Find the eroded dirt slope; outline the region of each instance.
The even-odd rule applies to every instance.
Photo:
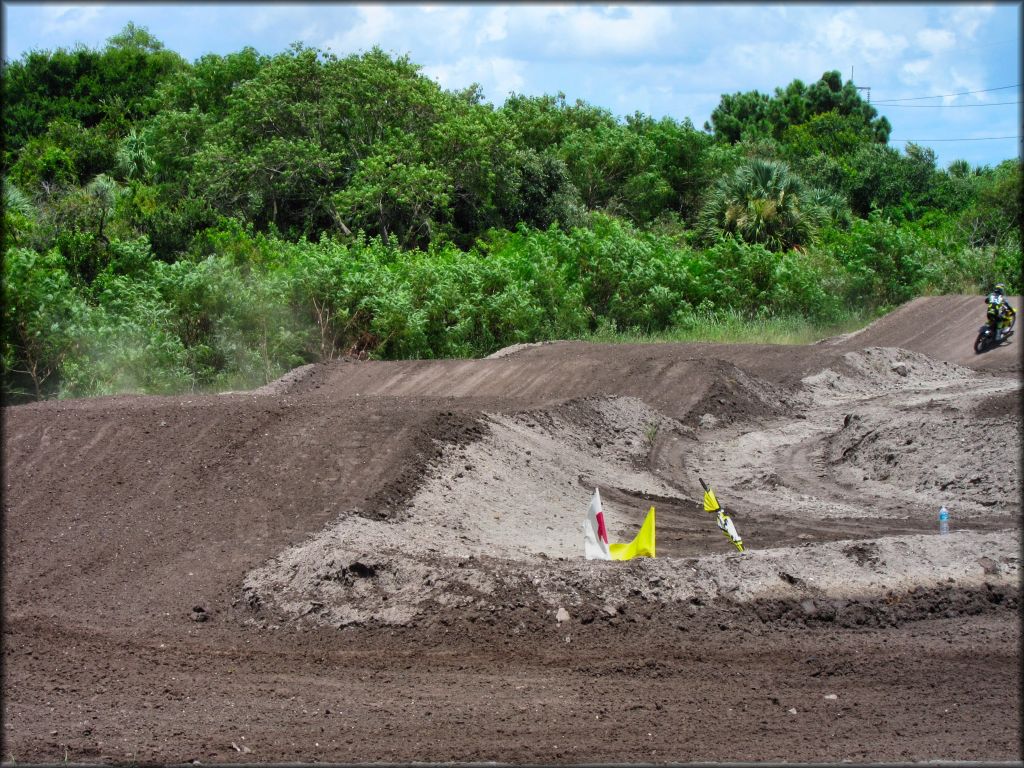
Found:
[[[119,397],[4,408],[4,761],[426,761],[597,762],[606,761],[1019,759],[1019,468],[1021,366],[1015,340],[980,357],[965,353],[984,314],[981,297],[931,297],[913,302],[858,334],[805,347],[700,344],[607,346],[565,342],[528,346],[482,361],[338,362],[302,368],[256,392],[197,397]],[[613,539],[627,540],[651,504],[657,508],[659,558],[625,563],[584,562],[579,526],[594,488],[600,486]],[[749,555],[736,553],[701,509],[698,476],[711,480],[749,546]],[[936,536],[937,505],[951,508],[953,534]],[[733,722],[731,740],[717,738],[722,716]]]

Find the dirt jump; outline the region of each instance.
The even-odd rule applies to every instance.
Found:
[[[4,408],[4,644],[3,761],[7,763],[436,762],[562,763],[1020,761],[1021,356],[1018,337],[980,355],[971,348],[985,311],[979,295],[918,298],[859,332],[805,346],[693,344],[614,345],[568,342],[521,345],[480,360],[376,362],[344,359],[303,367],[254,392],[164,397],[124,396],[38,403]],[[600,489],[610,540],[629,541],[655,506],[657,557],[618,561],[585,560],[582,526],[594,489]],[[739,553],[703,509],[700,478],[711,484],[747,546]],[[939,533],[938,512],[949,510],[949,535]]]

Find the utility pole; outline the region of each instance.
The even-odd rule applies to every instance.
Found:
[[[866,91],[866,102],[870,105],[870,87],[868,86],[861,87],[855,86],[858,91]]]
[[[870,105],[870,86],[854,86],[859,91],[866,91],[866,102]],[[853,76],[854,68],[851,64],[851,69],[850,82],[853,83]]]

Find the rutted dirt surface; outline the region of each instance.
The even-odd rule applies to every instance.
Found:
[[[8,762],[591,762],[1020,760],[1020,358],[1015,341],[977,357],[970,348],[984,312],[980,296],[919,298],[859,333],[804,347],[698,344],[608,346],[565,342],[518,346],[481,361],[336,362],[302,368],[256,392],[197,397],[116,397],[4,408],[4,757]],[[594,488],[600,487],[612,540],[629,540],[652,504],[657,509],[657,560],[583,561],[581,523]],[[711,481],[749,548],[739,555],[702,510],[699,476]],[[936,535],[939,505],[951,510],[951,535]]]

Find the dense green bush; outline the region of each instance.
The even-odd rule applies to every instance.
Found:
[[[802,316],[823,324],[842,320],[851,310],[891,306],[924,291],[979,290],[999,278],[1017,291],[1021,260],[1020,245],[952,248],[948,238],[956,225],[926,229],[898,226],[877,216],[855,221],[848,230],[829,229],[819,247],[779,252],[729,236],[702,250],[607,215],[592,215],[587,227],[493,230],[466,252],[449,243],[406,251],[377,237],[294,242],[253,232],[229,219],[194,240],[194,256],[170,264],[153,258],[146,238],[111,242],[103,269],[88,283],[77,279],[58,250],[42,255],[27,249],[9,249],[5,264],[5,366],[8,388],[40,396],[57,391],[66,395],[246,388],[266,383],[298,364],[350,354],[392,359],[481,356],[513,343],[583,336],[595,332],[659,333],[711,324],[717,316],[756,318]]]
[[[89,289],[94,299],[77,330],[74,351],[62,364],[61,395],[66,396],[100,395],[126,392],[149,393],[172,393],[191,390],[193,383],[185,364],[185,350],[171,323],[170,309],[162,299],[155,284],[110,271],[99,276]]]
[[[919,239],[912,230],[899,227],[875,214],[867,220],[855,220],[848,231],[832,230],[825,247],[834,254],[848,274],[843,297],[849,305],[878,306],[891,306],[909,299],[925,287]]]
[[[74,353],[77,338],[88,314],[88,306],[73,284],[62,256],[56,250],[40,253],[22,248],[12,248],[5,251],[3,269],[3,357],[5,393],[18,394],[30,393],[38,399],[57,390],[65,361]]]

